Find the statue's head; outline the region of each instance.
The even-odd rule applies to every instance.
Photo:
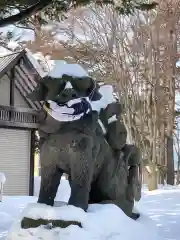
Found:
[[[46,101],[51,100],[55,102],[59,105],[62,105],[66,103],[71,100],[79,98],[88,97],[93,101],[99,100],[101,98],[101,94],[98,91],[99,87],[94,80],[90,77],[73,77],[65,74],[61,76],[63,77],[58,78],[54,78],[50,76],[47,76],[42,79],[32,93],[30,93],[27,97],[33,101]]]
[[[47,76],[42,79],[37,85],[33,92],[26,96],[33,101],[43,101],[43,110],[46,114],[42,121],[38,122],[44,123],[49,126],[52,125],[52,128],[54,128],[54,120],[58,121],[57,124],[58,126],[58,123],[75,121],[80,119],[91,112],[91,105],[89,100],[93,101],[97,101],[101,99],[101,95],[99,92],[99,87],[96,83],[92,78],[88,76],[80,77],[76,77],[64,74],[58,78],[58,77]]]

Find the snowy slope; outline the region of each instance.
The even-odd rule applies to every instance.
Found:
[[[155,227],[150,227],[140,222],[136,222],[127,217],[119,208],[113,205],[99,205],[95,204],[89,206],[87,214],[82,209],[71,206],[63,206],[54,208],[45,206],[40,208],[37,203],[36,205],[30,204],[27,209],[23,212],[23,215],[31,217],[43,217],[41,216],[48,217],[52,219],[52,217],[67,220],[76,220],[82,222],[82,228],[75,226],[71,226],[67,228],[63,229],[58,228],[50,230],[45,229],[41,227],[34,229],[23,230],[19,228],[19,224],[15,224],[12,229],[12,232],[8,235],[8,240],[25,239],[28,237],[33,236],[32,240],[33,239],[40,239],[47,240],[52,239],[71,240],[75,239],[94,240],[106,239],[111,240],[119,240],[117,239],[132,240],[130,239],[138,240],[146,235],[146,240],[159,240],[160,238],[156,232]]]
[[[149,217],[152,221],[152,223],[156,225],[158,231],[160,236],[165,240],[179,240],[180,238],[180,187],[173,186],[173,187],[169,186],[155,191],[150,192],[146,191],[141,201],[137,204],[137,208],[145,214],[144,219],[148,220]],[[143,220],[143,216],[141,220],[142,222]]]
[[[69,220],[76,220],[81,222],[83,227],[82,229],[76,226],[71,226],[65,229],[58,229],[48,230],[41,227],[35,229],[21,230],[19,223],[15,222],[8,237],[8,240],[25,239],[42,239],[46,240],[53,239],[71,240],[73,239],[98,240],[102,239],[115,240],[121,239],[128,240],[135,239],[133,240],[138,240],[146,234],[147,235],[146,240],[159,240],[160,238],[158,235],[154,226],[147,225],[138,221],[136,222],[127,217],[119,208],[113,205],[100,205],[98,204],[90,205],[87,213],[80,209],[72,206],[63,206],[54,208],[38,204],[34,204],[30,203],[27,208],[25,208],[20,217],[20,219],[24,216],[35,218],[39,218],[39,217]],[[56,201],[67,201],[69,196],[70,190],[68,182],[65,180],[63,180],[57,196]],[[38,196],[40,179],[36,178],[36,193]]]

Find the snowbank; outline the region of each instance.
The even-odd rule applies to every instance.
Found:
[[[125,215],[119,208],[114,205],[110,204],[104,205],[98,204],[94,204],[90,205],[86,214],[82,209],[71,206],[64,205],[60,207],[52,207],[34,203],[37,199],[35,198],[33,201],[31,200],[27,207],[23,210],[18,218],[14,222],[10,232],[9,233],[7,240],[20,240],[27,239],[40,240],[38,239],[47,240],[75,240],[120,240],[135,240],[144,239],[144,235],[147,240],[160,240],[155,227],[152,223],[151,225],[149,220],[146,226],[146,222],[140,221],[136,221],[132,220]],[[42,217],[49,219],[74,220],[82,222],[82,229],[77,226],[70,226],[64,229],[56,228],[49,230],[42,226],[34,229],[29,229],[25,230],[20,228],[20,221],[24,216],[31,217],[35,219]],[[67,201],[69,197],[70,191],[69,182],[62,178],[55,201]],[[40,176],[35,179],[35,195],[38,196],[40,184]]]
[[[28,204],[32,202],[32,203],[37,201],[37,198],[35,197],[21,196],[13,196],[9,197],[5,196],[3,198],[3,202],[0,202],[0,240],[6,240],[7,236],[8,233],[14,221],[19,218],[19,215],[22,211]]]
[[[51,207],[43,206],[38,206],[38,204],[29,204],[27,208],[22,212],[20,220],[24,216],[38,217],[42,217],[42,216],[56,219],[58,218],[66,220],[76,220],[82,222],[82,228],[75,226],[70,226],[64,229],[56,228],[49,230],[42,226],[34,229],[29,229],[25,230],[20,228],[20,222],[15,222],[9,235],[7,240],[26,239],[40,239],[47,240],[51,239],[56,240],[56,239],[61,240],[81,239],[86,240],[106,240],[104,239],[111,240],[136,240],[143,239],[145,235],[147,240],[158,240],[160,239],[155,229],[150,228],[141,223],[137,221],[132,220],[125,215],[119,208],[114,205],[109,204],[107,205],[97,205],[99,204],[90,205],[87,213],[80,209],[72,206]]]

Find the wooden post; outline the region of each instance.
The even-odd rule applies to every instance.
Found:
[[[1,181],[0,186],[0,202],[2,202],[3,190],[3,183]]]
[[[14,66],[11,70],[10,75],[10,98],[9,100],[10,106],[14,107],[14,100],[15,84],[15,70]],[[13,119],[14,115],[14,111],[11,110],[10,113],[9,117],[11,118],[9,119],[10,121],[15,119]]]
[[[4,173],[1,173],[0,171],[0,202],[2,202],[3,192],[3,187],[6,180]]]
[[[12,68],[10,74],[10,100],[9,98],[10,102],[10,106],[14,106],[14,102],[15,98],[14,100],[15,85],[15,68]]]

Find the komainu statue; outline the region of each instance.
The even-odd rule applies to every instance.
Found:
[[[71,193],[68,204],[82,208],[85,212],[88,207],[88,203],[111,203],[116,205],[122,209],[126,215],[134,219],[139,217],[138,213],[133,212],[134,201],[139,201],[141,197],[141,156],[138,148],[133,145],[126,144],[127,131],[121,119],[122,111],[121,106],[118,98],[115,94],[112,85],[99,84],[89,76],[74,76],[68,72],[60,75],[59,78],[55,78],[51,75],[46,76],[38,85],[34,91],[28,97],[34,101],[43,101],[43,108],[39,115],[40,154],[41,170],[41,185],[38,202],[53,206],[60,180],[63,173],[68,174],[71,189]],[[68,64],[70,70],[72,64]]]

